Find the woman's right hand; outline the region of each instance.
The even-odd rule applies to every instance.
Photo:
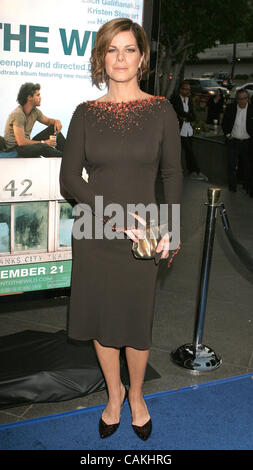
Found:
[[[138,243],[138,239],[142,239],[145,238],[145,231],[146,223],[145,219],[134,213],[129,212],[130,215],[139,221],[139,223],[143,226],[143,230],[142,228],[138,228],[136,229],[135,227],[125,230],[126,235],[133,241]]]
[[[141,238],[143,238],[143,230],[139,229],[138,229],[132,228],[134,229],[130,229],[124,230],[124,232],[128,237],[129,238],[134,242],[139,242],[137,241]]]
[[[117,233],[118,232],[122,232],[122,231],[134,242],[138,242],[138,239],[146,237],[145,236],[145,232],[146,222],[143,218],[138,215],[134,213],[129,213],[132,217],[136,218],[143,226],[145,228],[135,228],[135,226],[134,225],[126,228],[116,228]]]

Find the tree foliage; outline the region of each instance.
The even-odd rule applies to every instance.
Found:
[[[170,96],[173,90],[181,69],[187,58],[192,58],[207,48],[215,46],[218,40],[222,44],[248,41],[252,27],[253,12],[252,1],[248,0],[228,0],[224,1],[216,0],[161,0],[160,46],[158,67],[160,79],[160,93],[166,96]],[[173,74],[173,79],[169,80],[169,74]]]

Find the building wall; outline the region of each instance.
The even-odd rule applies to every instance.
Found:
[[[205,73],[218,72],[222,71],[227,72],[231,72],[232,68],[233,48],[233,44],[229,44],[225,45],[220,45],[206,50],[198,55],[199,62],[194,64],[188,62],[185,66],[184,75],[186,78],[195,77],[200,77]],[[236,58],[239,59],[235,64],[234,73],[234,77],[239,74],[246,74],[251,75],[253,72],[253,43],[240,43],[236,45]]]
[[[206,49],[204,52],[198,54],[198,58],[201,60],[205,60],[209,59],[214,60],[220,59],[224,59],[228,62],[231,62],[233,55],[233,44],[227,44],[225,45],[219,45],[215,47]],[[236,54],[237,58],[244,59],[248,59],[253,58],[253,43],[237,43],[236,46]]]
[[[205,73],[218,72],[222,71],[227,72],[231,72],[232,65],[224,62],[225,63],[216,63],[189,64],[185,65],[184,72],[184,77],[187,78],[195,77],[200,77]],[[253,72],[253,68],[252,63],[236,63],[234,71],[234,77],[239,74],[246,74],[251,75]]]

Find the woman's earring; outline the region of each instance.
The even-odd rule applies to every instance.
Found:
[[[142,70],[140,66],[138,69],[137,75],[138,79],[138,83],[140,86],[140,83],[142,79]]]
[[[108,77],[109,79],[108,75],[104,69],[102,72],[102,83],[107,84],[108,82]]]

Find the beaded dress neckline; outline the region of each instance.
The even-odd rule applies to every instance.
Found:
[[[104,126],[109,128],[116,132],[118,132],[122,135],[138,127],[141,131],[143,124],[153,113],[157,108],[161,107],[161,103],[165,101],[165,97],[157,96],[150,96],[152,97],[136,100],[132,100],[125,102],[113,102],[105,101],[97,102],[96,100],[86,101],[86,106],[88,113],[91,113],[95,116],[97,123],[100,122],[102,127],[99,127],[99,132],[103,132]]]
[[[152,96],[149,98],[145,98],[133,100],[116,102],[112,101],[104,101],[90,100],[86,101],[87,104],[92,105],[103,105],[114,106],[131,105],[138,104],[138,105],[143,103],[144,104],[157,100],[163,100],[166,98],[162,96]]]

